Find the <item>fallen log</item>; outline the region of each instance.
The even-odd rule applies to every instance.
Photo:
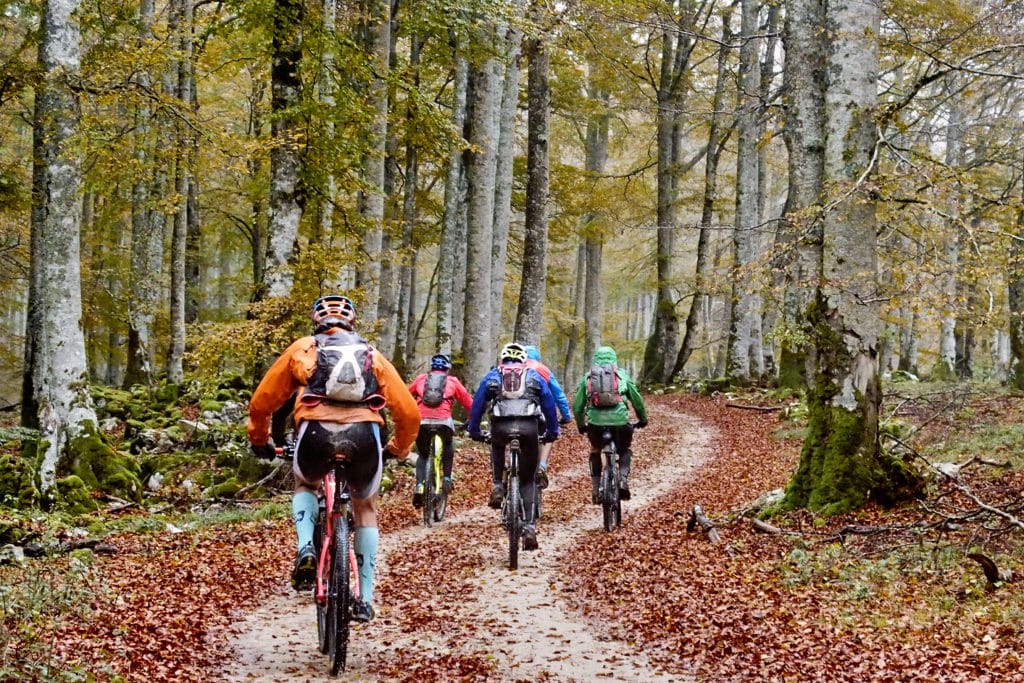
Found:
[[[687,525],[687,531],[692,532],[698,525],[712,543],[719,544],[721,540],[714,523],[706,517],[700,505],[694,505],[689,519]]]

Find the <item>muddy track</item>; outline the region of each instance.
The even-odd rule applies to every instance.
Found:
[[[482,505],[452,515],[432,529],[411,527],[382,536],[378,565],[377,618],[369,624],[353,626],[345,681],[456,681],[680,681],[686,663],[673,662],[674,675],[660,672],[656,661],[627,642],[607,637],[605,625],[567,606],[561,598],[566,560],[583,534],[602,533],[600,507],[589,505],[589,481],[582,456],[577,464],[559,467],[545,496],[545,513],[538,527],[539,551],[521,552],[518,571],[507,570],[507,549],[497,512]],[[326,657],[316,649],[315,612],[308,595],[296,595],[283,582],[279,591],[254,612],[244,617],[229,636],[230,654],[218,678],[224,681],[286,681],[326,679]],[[693,417],[652,404],[650,421],[663,425],[657,438],[638,431],[634,444],[633,500],[623,504],[623,517],[644,506],[662,504],[674,485],[684,481],[710,453],[711,431]],[[422,570],[424,560],[442,568],[443,579]],[[586,448],[580,438],[573,449]]]

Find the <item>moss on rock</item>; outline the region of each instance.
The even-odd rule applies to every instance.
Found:
[[[75,475],[71,475],[56,481],[57,505],[73,515],[78,515],[96,511],[98,507],[97,501],[92,497],[90,488],[83,479]]]

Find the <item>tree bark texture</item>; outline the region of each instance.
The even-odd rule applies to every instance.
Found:
[[[525,222],[526,226],[522,276],[514,339],[540,347],[543,332],[544,310],[547,293],[548,208],[549,188],[549,151],[550,117],[549,55],[545,39],[541,37],[529,41],[528,96],[529,119],[528,126],[527,159],[528,172]]]
[[[80,109],[72,86],[77,80],[80,64],[80,33],[74,15],[78,8],[77,0],[49,0],[44,7],[39,54],[41,77],[36,95],[33,128],[34,149],[30,287],[22,413],[23,424],[40,431],[39,478],[43,492],[54,488],[59,460],[76,438],[97,431],[97,419],[87,387],[88,373],[82,321],[80,246],[81,196],[81,162],[68,147],[69,140],[78,132]]]

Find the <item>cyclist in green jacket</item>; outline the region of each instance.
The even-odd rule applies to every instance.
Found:
[[[627,479],[630,472],[632,456],[631,444],[634,429],[629,420],[629,404],[633,407],[637,419],[636,427],[642,428],[647,425],[647,412],[638,388],[626,370],[617,366],[617,354],[611,346],[601,346],[595,350],[592,367],[588,373],[582,377],[575,389],[572,410],[580,433],[587,435],[591,446],[589,456],[592,481],[592,504],[599,504],[598,491],[601,466],[600,455],[603,431],[609,427],[617,450],[620,455],[620,500],[629,500],[631,496]]]

